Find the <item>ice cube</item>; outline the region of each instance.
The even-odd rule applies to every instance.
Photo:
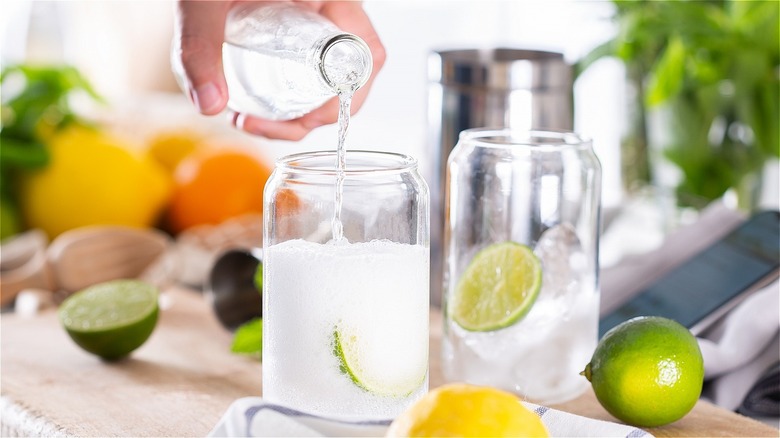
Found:
[[[527,318],[529,323],[535,322],[543,325],[547,322],[558,322],[562,319],[568,319],[581,287],[581,279],[585,273],[586,258],[579,239],[573,226],[567,223],[562,223],[547,229],[541,236],[534,250],[542,265],[542,284],[539,296]]]

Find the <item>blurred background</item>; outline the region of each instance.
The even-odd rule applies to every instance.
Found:
[[[364,0],[364,5],[387,50],[388,58],[360,112],[352,119],[346,148],[395,151],[415,156],[433,184],[440,145],[431,140],[431,129],[442,110],[431,97],[439,84],[429,78],[434,50],[511,48],[548,51],[560,53],[572,70],[573,130],[591,138],[602,165],[602,231],[599,257],[602,270],[602,307],[611,298],[607,292],[631,289],[658,272],[657,265],[682,261],[756,210],[779,208],[780,43],[778,1],[713,0],[709,1],[479,0]],[[89,285],[114,278],[141,277],[163,288],[176,283],[208,291],[208,275],[219,255],[236,248],[249,251],[262,245],[262,191],[276,158],[290,153],[336,148],[337,126],[320,127],[299,142],[267,140],[235,130],[225,116],[200,116],[177,85],[169,63],[175,2],[171,0],[123,1],[59,1],[3,0],[0,4],[0,65],[2,69],[0,151],[0,237],[2,241],[0,304],[7,311],[22,292],[33,291],[17,303],[17,311],[31,311]],[[663,247],[667,235],[695,223],[698,230],[654,258],[656,265],[636,262],[645,270],[630,270],[630,259]],[[246,285],[256,300],[255,255],[247,255]],[[698,222],[712,206],[729,211]],[[107,225],[132,227],[132,232]]]
[[[625,255],[655,248],[672,228],[694,221],[698,212],[714,201],[742,211],[779,207],[778,174],[777,2],[639,2],[617,3],[610,1],[368,0],[363,3],[389,54],[365,105],[353,119],[347,141],[347,148],[399,151],[417,157],[423,169],[431,169],[438,153],[429,136],[430,104],[429,58],[433,50],[504,47],[561,52],[576,74],[572,87],[574,130],[592,138],[603,169],[603,200],[605,231],[621,217],[644,233],[624,232],[625,239],[606,238],[601,263],[611,265]],[[68,73],[65,80],[38,74],[38,79],[57,82],[63,95],[74,89],[64,110],[59,95],[50,98],[60,109],[59,119],[39,117],[57,129],[73,114],[97,124],[109,138],[84,140],[85,132],[43,136],[44,129],[27,127],[31,148],[22,146],[21,155],[13,146],[23,130],[9,103],[26,85],[9,73],[3,77],[3,238],[31,228],[43,229],[49,240],[72,228],[95,222],[155,226],[175,236],[198,225],[215,226],[232,217],[260,211],[258,195],[237,209],[208,205],[217,215],[199,211],[195,204],[208,203],[229,188],[228,175],[243,158],[192,158],[198,150],[228,145],[249,153],[262,164],[247,172],[247,178],[267,178],[274,159],[293,152],[335,148],[336,126],[320,127],[300,142],[272,141],[235,131],[224,116],[200,116],[177,87],[169,62],[175,1],[53,1],[5,0],[0,8],[1,63],[4,70],[17,65],[70,65],[105,103],[84,97],[84,87]],[[115,143],[165,168],[159,178],[132,176],[123,182],[110,163],[86,147],[76,159],[60,158],[56,144]],[[81,203],[97,184],[142,212],[89,217]],[[177,167],[184,162],[205,176],[198,187],[177,181]],[[111,201],[98,197],[89,202],[105,211],[113,208]],[[681,134],[674,122],[692,127],[700,138]],[[72,178],[76,174],[104,174],[98,182]],[[115,166],[127,169],[118,157]],[[75,157],[75,148],[63,154]]]
[[[572,64],[583,57],[590,49],[614,35],[615,27],[610,20],[613,8],[609,2],[571,1],[564,2],[458,1],[396,1],[370,0],[364,4],[390,55],[368,101],[350,128],[349,147],[394,150],[411,154],[424,162],[430,155],[426,144],[428,84],[427,79],[428,57],[431,51],[444,49],[509,47],[561,51]],[[11,1],[3,8],[11,13],[4,14],[3,62],[64,62],[77,67],[100,93],[116,107],[134,104],[158,93],[180,94],[170,68],[169,55],[173,18],[174,2],[164,1],[127,2],[55,1]],[[616,148],[620,134],[622,75],[618,63],[606,60],[607,66],[598,65],[582,79],[586,84],[578,105],[584,109],[577,112],[578,124],[585,133],[595,137],[606,169],[617,169],[612,161],[618,158]],[[301,142],[270,146],[267,153],[273,156],[299,151],[334,147],[336,127],[320,128]],[[619,173],[607,170],[607,202],[615,204],[619,197]],[[267,141],[247,138],[265,148]],[[224,126],[224,119],[213,121]],[[166,120],[172,124],[179,120]]]

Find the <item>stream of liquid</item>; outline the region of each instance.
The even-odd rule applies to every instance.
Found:
[[[343,239],[343,224],[341,220],[341,214],[343,199],[343,194],[344,178],[346,166],[346,151],[345,142],[350,120],[350,110],[352,97],[354,93],[354,89],[343,89],[338,94],[339,103],[338,126],[337,161],[336,166],[337,172],[334,211],[334,215],[331,223],[333,240],[337,242]]]

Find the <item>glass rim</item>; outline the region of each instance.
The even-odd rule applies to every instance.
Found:
[[[397,174],[417,170],[418,163],[415,158],[405,154],[393,152],[362,150],[346,150],[346,167],[344,173],[344,177],[357,176]],[[277,159],[275,163],[277,170],[303,173],[315,175],[338,175],[338,169],[336,168],[337,150],[322,150],[291,154]],[[362,164],[358,168],[350,167],[350,156],[353,161],[359,157],[366,157],[377,162],[370,165]],[[308,164],[314,160],[321,160],[328,157],[332,160],[327,162],[327,166]]]
[[[466,141],[482,147],[504,148],[522,146],[545,150],[558,150],[562,148],[587,149],[592,148],[592,139],[572,131],[544,129],[521,129],[502,127],[496,128],[485,127],[462,130],[459,136],[459,142]],[[496,137],[502,138],[502,141],[488,141],[484,139]]]

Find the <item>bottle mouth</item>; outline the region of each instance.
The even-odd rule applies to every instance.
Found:
[[[321,57],[320,67],[321,73],[330,87],[338,92],[349,91],[355,91],[366,83],[372,72],[372,58],[370,50],[366,43],[360,38],[354,35],[346,33],[342,33],[332,37],[325,42]]]

